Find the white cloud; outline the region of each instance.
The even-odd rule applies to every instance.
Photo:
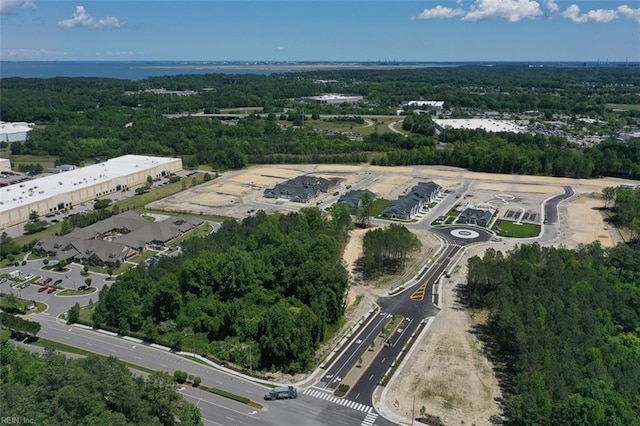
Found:
[[[429,9],[425,9],[418,15],[417,19],[423,20],[428,19],[446,19],[461,15],[465,13],[463,9],[459,8],[455,9],[438,5],[436,7]]]
[[[39,58],[56,54],[58,54],[61,52],[56,52],[50,51],[43,49],[4,49],[0,51],[0,58]]]
[[[0,0],[0,15],[9,15],[15,13],[22,8],[35,8],[34,0]]]
[[[72,18],[58,22],[58,26],[64,28],[82,27],[103,28],[121,28],[124,24],[114,17],[108,16],[100,20],[96,20],[88,14],[83,6],[76,6],[76,11],[73,15]]]
[[[571,4],[562,14],[563,17],[570,22],[575,23],[605,23],[610,22],[618,18],[618,14],[615,10],[601,9],[591,10],[585,13],[581,14],[580,9],[576,4]]]
[[[617,11],[620,17],[624,19],[625,19],[633,20],[640,24],[640,8],[636,9],[631,8],[627,5],[622,5],[618,7]]]
[[[471,22],[475,22],[487,20],[505,20],[509,22],[517,22],[526,19],[533,19],[541,16],[543,13],[538,2],[531,0],[478,0],[471,6],[469,11],[462,17],[462,21]]]
[[[548,12],[553,14],[559,12],[560,9],[555,0],[545,0],[545,2],[544,4]]]

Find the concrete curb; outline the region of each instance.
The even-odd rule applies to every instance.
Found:
[[[376,402],[378,391],[374,392],[373,402],[374,408],[381,416],[390,421],[402,425],[411,425],[415,423],[411,421],[412,420],[397,414],[390,409],[386,404],[387,393],[390,387],[397,379],[397,374],[394,374],[387,385],[385,385],[380,395],[378,405]],[[412,355],[419,343],[424,337],[435,319],[435,317],[428,317],[426,324],[422,331],[418,336],[408,352],[396,370],[401,371]]]

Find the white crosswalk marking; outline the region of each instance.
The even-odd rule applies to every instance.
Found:
[[[378,416],[378,414],[374,412],[369,412],[361,424],[361,426],[372,426],[377,418]]]
[[[352,401],[347,399],[334,397],[331,393],[314,389],[308,388],[302,394],[321,399],[363,412],[369,413],[365,421],[371,416],[372,412],[372,407]],[[378,415],[374,413],[372,413],[376,416],[372,419],[371,423],[363,423],[364,426],[372,426],[373,421]]]

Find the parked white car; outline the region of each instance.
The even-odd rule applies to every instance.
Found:
[[[34,276],[34,274],[30,273],[26,275],[25,274],[24,280],[27,281],[33,278]]]

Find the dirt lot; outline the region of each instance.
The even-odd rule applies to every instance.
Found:
[[[524,209],[539,213],[542,201],[562,191],[562,186],[571,185],[577,196],[560,208],[559,238],[546,244],[572,247],[598,239],[605,246],[612,246],[620,239],[617,230],[607,227],[598,208],[604,203],[598,197],[604,187],[617,186],[627,181],[612,178],[588,180],[475,173],[461,169],[441,166],[389,167],[329,165],[294,165],[290,166],[260,166],[228,173],[215,180],[155,203],[148,207],[178,211],[188,211],[239,218],[246,217],[249,211],[261,209],[268,213],[276,211],[295,211],[320,201],[321,209],[328,206],[338,198],[325,194],[306,204],[263,198],[262,193],[267,188],[295,176],[307,173],[325,177],[340,177],[338,192],[345,193],[345,185],[352,185],[353,189],[370,189],[380,197],[395,199],[418,181],[433,180],[447,189],[455,189],[465,182],[470,182],[469,197],[459,202],[488,203],[501,199],[496,195],[507,194],[514,198],[502,197],[510,204],[495,204],[503,215],[510,209],[519,211]],[[447,425],[462,424],[490,425],[500,417],[501,409],[496,401],[500,399],[500,391],[490,363],[483,354],[481,344],[471,332],[473,326],[482,320],[457,306],[456,286],[465,281],[466,270],[463,261],[445,285],[442,309],[406,366],[389,385],[391,398],[385,404],[400,415],[410,412],[414,398],[417,412],[423,405],[428,413],[440,416]],[[381,280],[374,286],[365,286],[353,269],[353,264],[360,256],[362,231],[354,231],[345,249],[344,259],[354,281],[348,296],[348,317],[356,322],[368,310],[378,294],[388,291],[396,282]],[[421,259],[425,259],[435,251],[438,243],[424,232],[420,237],[425,244]],[[499,243],[497,249],[507,251],[519,244],[518,239]],[[466,255],[482,254],[489,244],[470,248]]]

